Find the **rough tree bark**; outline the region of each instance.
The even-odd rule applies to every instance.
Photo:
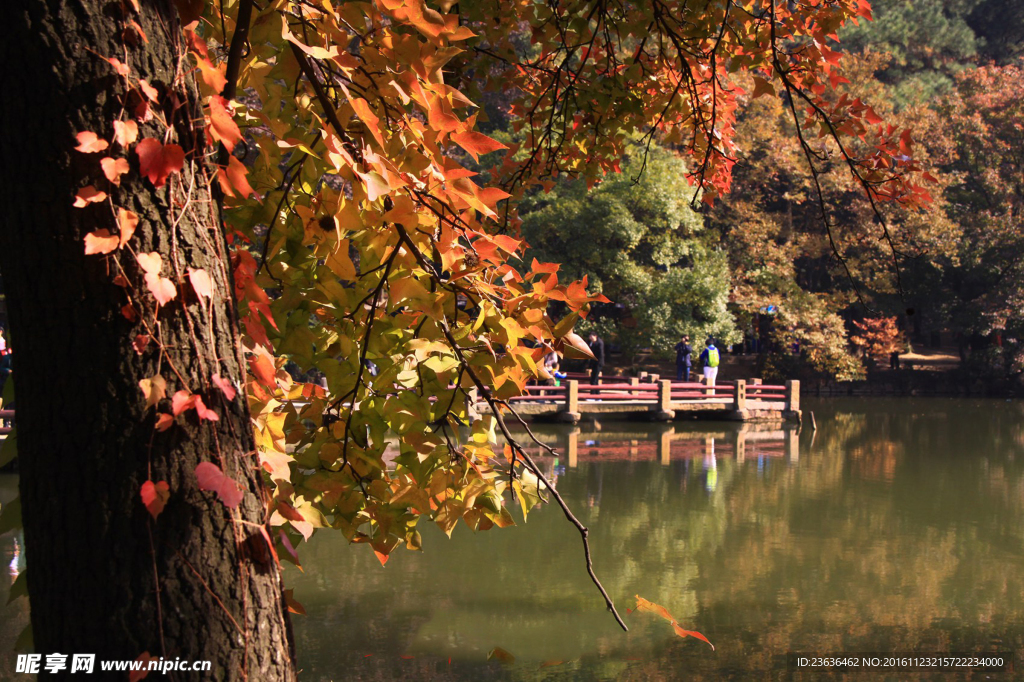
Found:
[[[135,659],[145,651],[155,657],[213,661],[212,679],[294,680],[293,648],[279,571],[260,532],[265,510],[244,392],[229,401],[209,383],[215,372],[239,382],[244,376],[226,245],[200,151],[203,144],[202,112],[190,65],[182,59],[182,30],[171,0],[143,0],[136,16],[129,0],[19,0],[6,11],[0,80],[0,263],[7,292],[15,363],[21,496],[35,651],[42,653],[96,653],[98,659]],[[184,171],[158,190],[140,176],[137,156],[113,146],[102,155],[74,152],[76,132],[91,131],[111,140],[112,122],[121,115],[126,86],[103,57],[117,56],[160,92],[162,107],[188,157]],[[149,333],[142,320],[131,322],[122,313],[127,291],[146,292],[140,270],[132,254],[120,251],[130,288],[115,285],[112,258],[84,253],[83,236],[101,227],[116,233],[113,205],[133,210],[142,219],[130,245],[135,253],[158,251],[165,261],[164,274],[177,283],[179,296],[156,315],[151,295],[138,307],[151,327],[158,318],[164,356],[153,342],[139,354],[131,344],[136,335]],[[167,396],[187,385],[220,414],[220,422],[200,424],[191,410],[165,432],[154,431],[154,409],[146,409],[138,382],[161,371],[168,382]],[[213,493],[199,490],[194,470],[201,461],[214,461],[237,480],[246,495],[234,519]],[[169,482],[172,497],[155,522],[140,501],[140,487],[148,479]],[[214,279],[213,304],[200,304],[184,276],[188,268],[204,268]],[[101,175],[100,156],[127,156],[132,169],[117,189]],[[76,190],[89,184],[108,191],[114,200],[73,209]],[[125,39],[123,29],[130,18],[139,22],[149,41]],[[140,138],[164,135],[152,122],[140,126]]]

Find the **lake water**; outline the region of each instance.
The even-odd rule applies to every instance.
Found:
[[[788,668],[787,653],[1024,651],[1024,402],[900,399],[804,401],[816,417],[817,431],[703,423],[657,425],[621,423],[541,428],[541,438],[562,449],[561,457],[541,462],[581,521],[590,527],[595,569],[631,628],[628,634],[618,628],[586,574],[579,535],[553,504],[532,512],[526,525],[476,534],[459,525],[450,540],[434,527],[422,527],[424,552],[397,551],[383,569],[365,546],[350,546],[323,532],[301,551],[305,573],[289,569],[286,580],[309,615],[294,617],[302,680],[819,679]],[[684,628],[703,632],[717,647],[676,636],[668,623],[649,613],[626,613],[636,594],[666,607]],[[0,646],[8,646],[15,621],[24,618],[9,606],[0,616]],[[11,564],[15,542],[10,535],[0,538],[1,555]],[[486,660],[496,646],[515,657],[512,663]],[[934,679],[896,672],[890,679]],[[0,584],[1,604],[10,582]]]

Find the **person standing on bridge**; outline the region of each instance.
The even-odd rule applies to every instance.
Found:
[[[720,355],[719,350],[715,347],[713,338],[709,337],[706,341],[706,347],[699,357],[703,370],[703,375],[708,386],[714,387],[718,373],[718,369],[720,362]]]
[[[588,339],[591,352],[594,357],[589,363],[589,368],[591,372],[590,385],[598,385],[600,376],[605,362],[605,352],[603,340],[594,332],[590,332]]]
[[[684,333],[681,337],[680,342],[676,344],[674,348],[676,352],[676,364],[677,376],[675,380],[689,382],[691,370],[691,357],[693,350],[689,343],[689,336]]]

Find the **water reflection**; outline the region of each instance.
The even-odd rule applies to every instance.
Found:
[[[322,533],[302,553],[305,571],[286,576],[309,615],[294,621],[303,680],[762,679],[788,679],[786,652],[1023,650],[1024,644],[1024,411],[1019,403],[948,400],[871,400],[808,402],[817,417],[818,431],[702,424],[609,424],[538,428],[538,437],[558,450],[559,456],[537,458],[590,531],[597,572],[623,611],[635,593],[666,606],[684,626],[704,632],[719,649],[676,637],[664,622],[643,614],[628,615],[631,633],[620,633],[585,574],[579,537],[553,506],[534,511],[525,526],[477,534],[459,526],[450,541],[436,528],[423,528],[425,552],[398,552],[383,569],[368,551]],[[0,618],[0,647],[17,634],[10,606]],[[485,660],[496,645],[517,656],[511,667]],[[0,538],[5,564],[12,559],[12,537]],[[11,581],[0,581],[0,603]]]

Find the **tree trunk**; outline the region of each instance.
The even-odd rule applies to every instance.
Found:
[[[188,60],[181,58],[183,37],[171,0],[143,0],[136,15],[130,1],[20,0],[8,9],[0,52],[6,67],[0,76],[0,206],[0,262],[7,294],[15,367],[20,483],[34,642],[37,653],[96,653],[97,661],[152,656],[186,661],[211,660],[213,672],[202,679],[290,680],[295,677],[290,626],[278,567],[262,533],[265,505],[244,391],[229,401],[210,381],[215,373],[241,386],[244,376],[227,247],[202,156],[205,146],[200,100]],[[113,141],[113,120],[130,118],[139,99],[106,59],[113,56],[130,66],[132,85],[142,78],[161,93],[156,119],[140,124],[140,138],[165,136],[158,118],[173,122],[174,139],[186,152],[185,168],[159,189],[140,175],[137,155],[114,144],[100,154],[75,151],[77,132],[90,131]],[[199,421],[196,410],[184,412],[167,431],[155,431],[156,409],[147,407],[138,381],[160,373],[167,381],[167,397],[182,388],[192,391],[219,414],[219,422]],[[119,206],[135,212],[141,223],[126,247],[109,256],[84,254],[83,236],[102,227],[117,235],[114,216]],[[245,498],[233,512],[197,483],[195,468],[210,460],[238,482]],[[158,310],[133,253],[160,253],[164,276],[175,282],[178,297]],[[147,479],[169,483],[170,501],[155,521],[141,501],[140,488]],[[117,188],[104,177],[98,160],[106,156],[127,158],[132,169]],[[189,268],[205,269],[215,282],[212,302],[200,301],[187,278]],[[74,209],[75,192],[88,184],[108,192],[110,200]],[[139,352],[132,345],[138,334],[155,337]],[[129,302],[140,316],[131,322],[122,309]],[[137,21],[149,42],[126,26]],[[170,413],[167,398],[156,407]],[[114,281],[123,266],[124,282]]]

